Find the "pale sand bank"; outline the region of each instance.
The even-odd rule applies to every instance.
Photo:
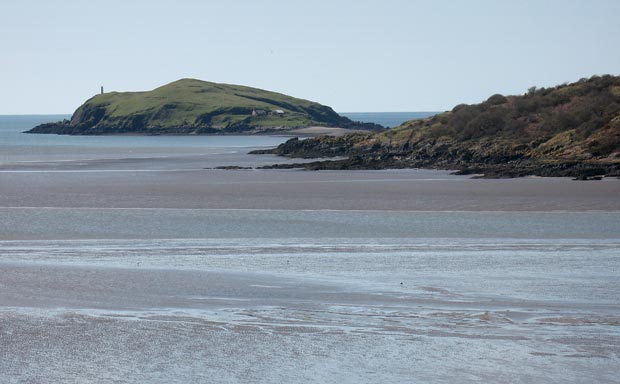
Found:
[[[343,128],[330,127],[312,126],[314,127],[309,127],[297,129],[290,131],[289,133],[294,136],[318,136],[323,135],[338,136],[342,136],[347,134],[356,133],[368,133],[368,131],[360,130],[345,129]]]

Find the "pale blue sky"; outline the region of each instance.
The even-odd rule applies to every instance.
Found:
[[[460,103],[476,103],[495,93],[520,94],[532,85],[549,86],[597,74],[620,74],[620,0],[518,0],[513,1],[487,0],[420,1],[412,0],[332,0],[328,1],[260,0],[195,1],[189,0],[91,0],[13,0],[0,4],[0,114],[70,113],[103,85],[108,90],[147,90],[184,77],[254,86],[320,102],[341,111],[442,111]]]

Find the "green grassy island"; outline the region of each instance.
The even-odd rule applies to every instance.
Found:
[[[550,88],[530,88],[526,94],[518,96],[493,95],[480,104],[455,106],[452,110],[429,118],[407,122],[398,127],[377,133],[355,134],[339,137],[321,137],[304,140],[292,139],[269,152],[285,156],[307,158],[339,156],[347,158],[292,165],[277,165],[272,167],[303,167],[307,169],[375,169],[398,168],[431,168],[457,170],[463,174],[478,174],[484,177],[515,177],[531,175],[548,176],[567,176],[583,179],[597,179],[603,176],[620,176],[620,77],[604,75]]]
[[[27,133],[44,133],[82,135],[120,134],[171,135],[198,134],[263,134],[285,133],[301,128],[316,126],[323,127],[335,127],[368,130],[376,130],[383,127],[373,124],[358,123],[339,115],[327,106],[277,93],[244,86],[214,83],[192,79],[182,79],[146,92],[112,92],[99,94],[89,99],[75,111],[70,120],[43,124],[32,129]]]

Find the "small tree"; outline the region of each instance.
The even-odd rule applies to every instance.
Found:
[[[508,99],[504,96],[500,94],[494,94],[486,100],[486,103],[490,105],[500,105],[505,103],[508,102]]]

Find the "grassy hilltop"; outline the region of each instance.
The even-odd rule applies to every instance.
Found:
[[[575,83],[540,89],[533,87],[525,95],[517,96],[493,95],[483,103],[472,105],[458,105],[450,111],[425,119],[409,121],[396,128],[372,134],[358,134],[337,138],[324,137],[306,140],[292,140],[275,149],[273,153],[293,157],[349,156],[344,160],[310,163],[304,167],[312,169],[373,169],[421,167],[459,170],[463,173],[481,173],[488,177],[512,177],[525,175],[591,177],[602,175],[618,175],[620,171],[620,77],[607,75],[583,79]]]
[[[266,133],[311,126],[377,129],[372,124],[364,126],[339,115],[329,107],[313,102],[259,89],[237,85],[221,84],[191,79],[182,79],[146,92],[113,92],[97,95],[88,100],[74,112],[71,120],[55,123],[44,124],[32,129],[30,133],[87,134],[119,134],[124,133],[147,134],[202,134],[225,133]]]

